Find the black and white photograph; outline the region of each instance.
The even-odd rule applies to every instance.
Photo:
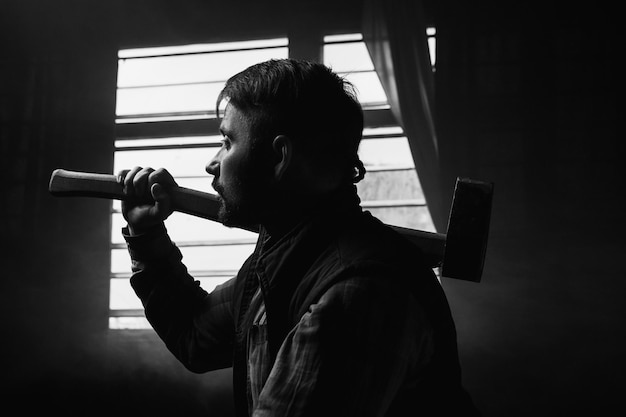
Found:
[[[0,171],[5,182],[0,198],[0,327],[0,397],[7,416],[40,415],[111,417],[406,417],[419,416],[504,417],[606,416],[622,414],[626,385],[625,146],[617,103],[624,27],[616,2],[397,0],[0,0]]]

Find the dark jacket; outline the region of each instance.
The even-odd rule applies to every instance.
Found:
[[[314,303],[332,286],[340,281],[357,277],[365,279],[395,280],[413,294],[420,304],[432,326],[434,351],[420,383],[393,404],[399,414],[409,410],[425,410],[418,415],[476,415],[470,399],[462,388],[455,327],[445,295],[433,271],[427,266],[419,249],[403,237],[366,212],[362,212],[358,204],[339,204],[331,210],[317,212],[277,242],[263,242],[267,235],[262,231],[255,253],[245,262],[237,278],[235,317],[237,325],[234,364],[234,386],[237,404],[246,404],[246,336],[251,323],[247,314],[251,298],[260,284],[266,305],[270,352],[274,358],[287,334]],[[239,416],[246,416],[248,411],[242,408],[237,411]]]
[[[251,328],[254,308],[249,309],[253,296],[260,285],[265,305],[270,359],[274,360],[288,333],[311,307],[335,284],[357,279],[365,283],[390,280],[412,294],[429,324],[429,336],[432,348],[427,364],[420,368],[420,377],[406,386],[393,401],[387,416],[405,415],[407,410],[415,410],[415,415],[473,416],[477,414],[462,386],[454,322],[443,290],[432,270],[427,266],[419,249],[393,230],[361,209],[356,194],[313,208],[301,223],[275,242],[262,229],[255,250],[242,267],[224,299],[214,304],[223,311],[229,325],[219,324],[208,330],[194,320],[209,298],[221,296],[206,293],[195,284],[180,261],[180,252],[170,243],[163,229],[153,236],[128,240],[135,273],[131,280],[134,289],[144,303],[147,318],[172,352],[192,371],[201,372],[232,364],[236,411],[238,416],[248,416],[247,377],[247,337]],[[221,346],[209,347],[197,337],[201,333],[209,334],[216,331],[220,333]],[[341,380],[325,382],[324,392],[342,394]],[[329,415],[327,408],[323,414],[310,409],[310,415]],[[227,356],[233,351],[232,362]],[[162,251],[150,250],[149,245]],[[211,334],[208,339],[217,340]]]

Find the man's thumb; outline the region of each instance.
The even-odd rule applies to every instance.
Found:
[[[163,188],[159,183],[154,183],[151,188],[151,192],[152,196],[155,201],[161,201],[167,198],[167,195]]]
[[[151,188],[151,193],[153,198],[155,202],[154,209],[156,210],[156,214],[163,220],[167,218],[172,213],[171,200],[169,195],[163,187],[163,186],[158,183],[154,183]]]

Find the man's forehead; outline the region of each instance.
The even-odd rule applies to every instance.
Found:
[[[232,129],[233,121],[233,107],[230,103],[226,105],[226,106],[223,113],[220,124],[220,131],[225,132],[223,131],[228,131]]]
[[[224,111],[222,119],[220,125],[220,132],[225,133],[232,132],[248,126],[248,120],[243,112],[231,103],[228,103]]]

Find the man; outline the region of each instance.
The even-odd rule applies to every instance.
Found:
[[[216,104],[227,103],[221,122],[222,147],[206,168],[221,199],[220,220],[228,226],[260,228],[257,246],[236,277],[208,294],[188,275],[176,246],[169,240],[163,222],[172,212],[167,188],[175,184],[167,170],[136,167],[125,174],[125,192],[139,203],[124,203],[122,210],[128,225],[124,231],[133,263],[132,286],[144,305],[147,318],[173,354],[191,371],[202,372],[232,366],[237,416],[345,416],[472,415],[475,411],[461,384],[454,323],[444,294],[433,272],[422,262],[419,250],[361,208],[354,183],[363,178],[365,169],[356,155],[363,128],[362,110],[349,84],[323,65],[293,60],[271,60],[249,68],[229,79]]]

